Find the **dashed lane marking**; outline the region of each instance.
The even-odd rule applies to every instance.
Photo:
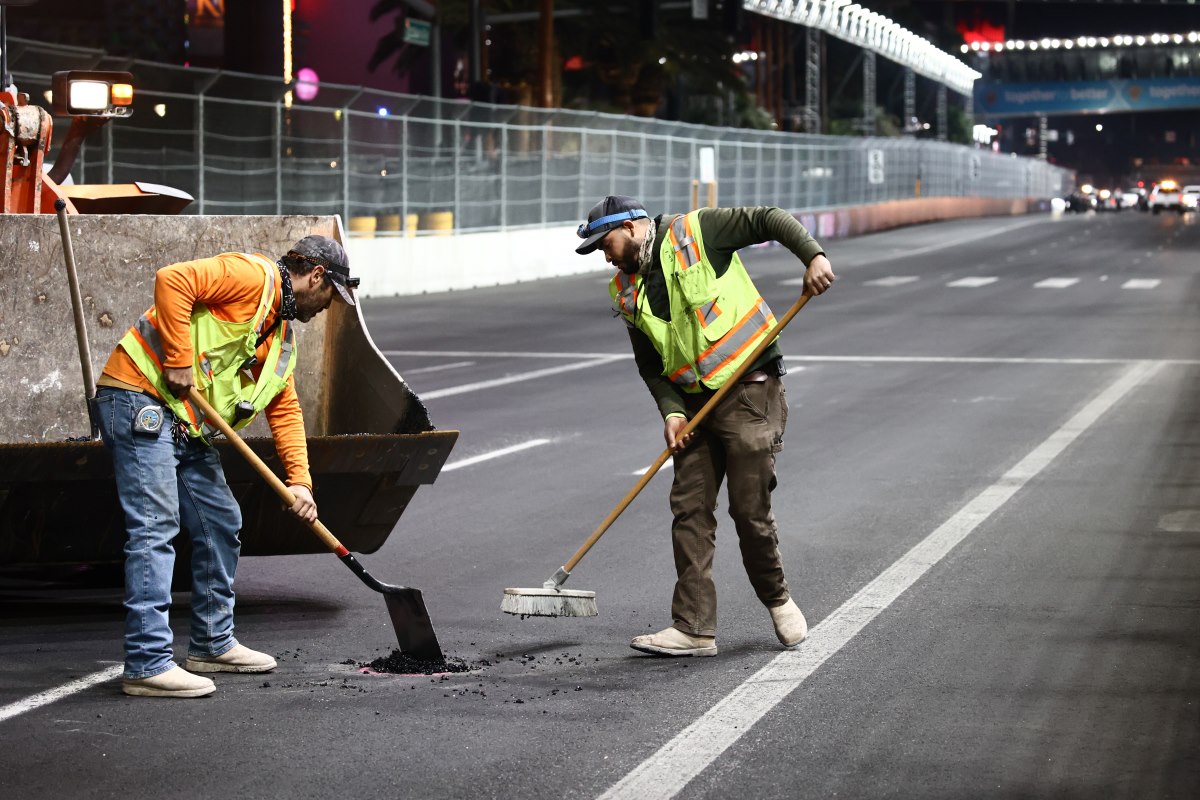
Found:
[[[547,368],[509,375],[501,378],[477,382],[420,393],[420,398],[425,401],[493,388],[505,385],[524,382],[544,377],[556,376],[566,372],[597,367],[627,358],[623,356],[606,356],[604,357]]]
[[[946,286],[953,288],[977,288],[989,285],[998,281],[998,277],[968,277],[946,283]]]
[[[887,276],[889,277],[866,281],[863,285],[872,286],[894,287],[914,282],[919,281],[919,276]]]
[[[1056,289],[1067,288],[1079,283],[1080,278],[1050,278],[1038,282],[1034,284],[1034,288],[1054,288]]]
[[[443,466],[441,472],[451,471],[480,463],[551,443],[551,439],[534,439],[528,441],[497,450],[451,462]]]
[[[809,638],[797,649],[779,654],[600,796],[600,800],[668,800],[680,794],[690,782],[716,760],[862,630],[1020,490],[1117,403],[1161,368],[1161,364],[1141,362],[1124,371],[1120,377],[1001,477],[810,631]]]
[[[669,459],[657,470],[656,474],[660,473],[668,469],[673,468],[673,459]],[[634,476],[641,476],[645,474],[650,467],[645,467],[632,473]]]
[[[1124,289],[1144,290],[1157,288],[1161,284],[1161,280],[1157,279],[1130,279],[1120,286]]]

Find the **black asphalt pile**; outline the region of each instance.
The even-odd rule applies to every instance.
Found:
[[[375,672],[410,675],[420,674],[429,675],[447,673],[458,673],[470,671],[478,666],[488,666],[489,662],[483,662],[479,665],[472,665],[462,659],[449,657],[444,660],[424,660],[415,658],[394,649],[389,655],[380,657],[366,664],[360,664],[361,667],[368,667]]]

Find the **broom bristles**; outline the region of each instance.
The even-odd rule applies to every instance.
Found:
[[[589,617],[598,615],[594,592],[576,590],[548,589],[540,588],[506,588],[501,607],[504,613],[521,616],[572,617]]]

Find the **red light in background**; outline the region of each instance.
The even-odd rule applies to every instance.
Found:
[[[986,21],[981,21],[972,26],[964,21],[959,21],[955,28],[962,34],[964,43],[969,44],[974,42],[983,43],[1004,43],[1005,39],[1005,27],[1001,25],[994,25]]]

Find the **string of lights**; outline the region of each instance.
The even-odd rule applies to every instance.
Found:
[[[980,78],[981,74],[925,39],[909,31],[890,19],[849,0],[743,0],[743,8],[752,12],[824,31],[833,36],[883,56],[923,76],[934,80],[963,95],[972,94],[974,81]]]
[[[983,42],[977,41],[962,45],[960,49],[963,53],[978,52],[1033,51],[1059,49],[1095,49],[1102,48],[1182,45],[1200,43],[1200,32],[1193,31],[1185,34],[1118,35],[1110,37],[1079,37],[1072,39],[1045,38],[1030,40],[1013,40],[1002,42]]]

